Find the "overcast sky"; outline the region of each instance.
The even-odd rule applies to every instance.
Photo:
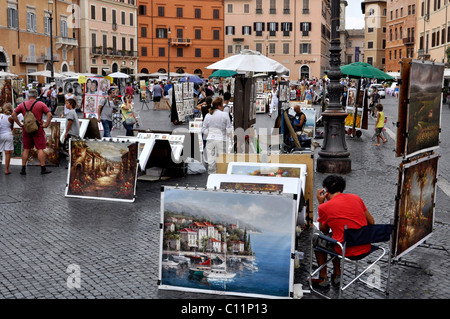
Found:
[[[348,5],[346,8],[346,29],[360,29],[364,28],[364,15],[362,14],[361,7],[361,1],[359,0],[348,0]]]

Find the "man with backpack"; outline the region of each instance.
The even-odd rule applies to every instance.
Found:
[[[19,174],[26,175],[26,166],[30,150],[34,146],[36,147],[38,159],[41,167],[41,174],[47,174],[52,172],[45,168],[45,161],[46,155],[44,151],[46,147],[46,138],[44,128],[48,127],[52,119],[51,111],[45,103],[36,100],[38,93],[36,89],[31,89],[28,94],[29,100],[20,104],[11,115],[14,120],[23,130],[23,140],[22,169]],[[18,114],[22,114],[24,117],[23,123],[18,120]],[[46,114],[46,120],[43,124],[43,115]]]

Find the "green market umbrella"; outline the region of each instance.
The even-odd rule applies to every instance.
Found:
[[[392,80],[395,78],[367,63],[361,62],[355,62],[347,65],[341,66],[341,70],[344,75],[352,77],[363,78],[373,78],[379,80]]]
[[[207,78],[220,77],[224,77],[224,78],[233,76],[237,74],[237,72],[230,70],[218,70],[214,72]]]

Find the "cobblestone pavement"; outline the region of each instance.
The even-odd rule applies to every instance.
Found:
[[[204,187],[208,175],[190,175],[157,182],[137,181],[137,196],[135,204],[64,197],[67,177],[66,163],[63,159],[61,166],[52,168],[52,174],[40,176],[39,167],[29,167],[26,177],[19,174],[20,167],[13,165],[10,176],[0,175],[0,298],[71,298],[92,299],[103,298],[196,299],[226,299],[235,297],[175,291],[158,290],[158,259],[160,247],[160,186],[177,184]],[[449,129],[443,124],[440,169],[440,186],[437,190],[435,232],[427,242],[432,248],[418,247],[405,256],[401,263],[394,264],[391,268],[391,284],[390,295],[386,297],[366,289],[361,284],[343,294],[345,299],[437,299],[450,297],[448,263],[450,259],[450,253],[435,248],[448,247],[450,222],[448,212],[450,201],[448,189],[450,159],[448,145]],[[369,131],[364,131],[361,138],[347,138],[352,160],[352,172],[347,175],[347,191],[360,195],[378,223],[388,222],[393,218],[399,159],[393,154],[394,141],[391,137],[387,144],[379,148],[373,146],[372,138],[374,121],[370,120]],[[142,127],[160,130],[171,130],[176,127],[169,123],[168,111],[154,111],[140,108],[139,103],[136,108],[140,112]],[[304,289],[308,289],[306,279],[310,255],[309,251],[310,229],[300,233],[299,246],[306,256],[295,271],[295,283],[301,283]],[[81,273],[81,288],[69,289],[67,285],[68,267],[73,264],[79,265]],[[396,99],[388,96],[383,102],[390,122],[396,119]],[[271,125],[273,120],[263,114],[257,116],[257,126]],[[314,189],[319,187],[326,174],[314,173]],[[449,107],[444,105],[442,123],[447,123],[450,117]],[[122,127],[113,131],[114,136],[126,134]],[[314,294],[305,293],[304,299],[318,299]],[[395,133],[394,127],[389,123],[388,128]],[[332,288],[329,292],[334,299],[335,294]]]

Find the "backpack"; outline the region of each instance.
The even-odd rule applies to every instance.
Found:
[[[24,107],[26,112],[23,121],[24,129],[28,134],[32,134],[38,131],[40,124],[37,120],[35,116],[32,112],[32,110],[34,106],[37,101],[35,101],[29,110],[26,109],[26,105],[24,102]]]

